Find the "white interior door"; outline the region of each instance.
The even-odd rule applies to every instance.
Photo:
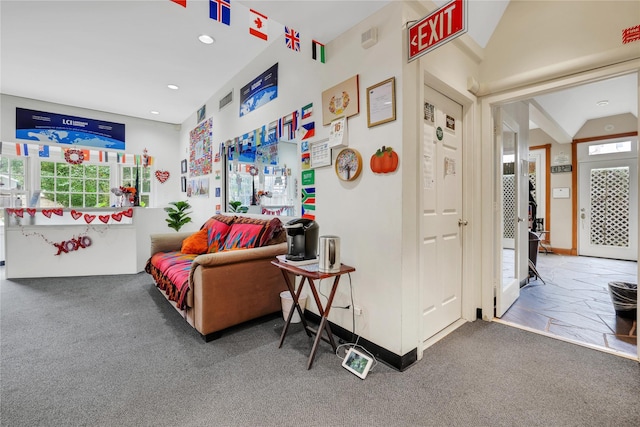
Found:
[[[496,161],[498,175],[496,193],[497,197],[496,206],[500,207],[497,222],[499,233],[497,240],[502,243],[499,248],[496,284],[496,302],[495,315],[500,318],[518,298],[521,284],[525,281],[528,274],[528,171],[529,173],[527,135],[525,131],[528,120],[528,110],[523,103],[497,108],[494,112],[494,132],[496,152],[501,154]]]
[[[462,230],[465,224],[462,214],[462,153],[463,149],[462,126],[462,106],[431,88],[425,87],[422,162],[420,183],[422,190],[421,234],[420,238],[421,276],[422,341],[426,340],[453,323],[462,317],[461,293],[462,289]]]
[[[578,147],[579,169],[579,204],[578,215],[579,255],[628,260],[637,260],[638,254],[637,228],[638,224],[638,213],[636,209],[638,197],[637,138],[631,140],[602,142],[582,144]]]

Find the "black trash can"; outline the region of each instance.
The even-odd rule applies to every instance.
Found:
[[[637,284],[624,282],[609,282],[608,287],[614,308],[618,316],[631,319],[636,319],[637,315]]]

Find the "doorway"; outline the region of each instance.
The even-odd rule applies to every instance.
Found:
[[[624,236],[615,236],[615,245],[610,244],[611,240],[605,245],[600,244],[599,246],[619,246],[621,242],[630,241],[628,246],[632,246],[636,249],[630,256],[624,257],[619,254],[607,256],[620,259],[629,259],[633,262],[611,262],[616,267],[602,267],[601,271],[608,270],[607,274],[595,273],[595,268],[587,267],[600,265],[598,259],[585,257],[584,249],[580,246],[571,246],[570,242],[559,247],[565,249],[564,253],[558,254],[545,254],[538,257],[538,262],[554,260],[559,262],[560,267],[548,267],[548,271],[540,269],[542,276],[548,283],[550,278],[553,286],[554,281],[566,283],[566,281],[575,279],[575,289],[564,289],[565,293],[571,301],[566,303],[576,306],[584,303],[583,311],[571,315],[576,318],[590,318],[590,312],[584,311],[594,307],[594,314],[597,308],[606,311],[605,315],[600,312],[596,314],[602,320],[601,324],[606,330],[598,330],[596,326],[590,326],[589,334],[593,333],[592,329],[597,329],[593,335],[598,334],[606,339],[621,333],[628,334],[634,348],[633,352],[638,356],[637,341],[637,318],[628,322],[616,315],[608,298],[606,287],[606,280],[615,280],[622,277],[629,281],[637,282],[638,275],[637,258],[637,244],[638,240],[637,217],[638,208],[637,189],[633,190],[634,184],[637,188],[638,177],[637,172],[638,162],[637,155],[626,164],[618,162],[614,164],[602,163],[598,165],[594,164],[587,167],[580,163],[573,161],[573,172],[583,183],[586,182],[590,185],[573,184],[573,188],[567,188],[572,184],[564,182],[560,185],[556,184],[561,175],[551,176],[551,185],[547,184],[547,202],[551,196],[551,206],[553,210],[554,202],[557,209],[558,200],[566,196],[568,204],[570,202],[569,197],[590,202],[595,196],[591,194],[591,187],[595,187],[595,193],[600,194],[604,189],[616,187],[615,194],[623,193],[632,212],[629,218],[624,218],[625,214],[614,214],[622,217],[623,222],[629,220],[629,231],[623,226]],[[512,317],[513,311],[503,318],[515,326],[521,326],[527,329],[546,331],[547,335],[554,336],[553,326],[550,330],[549,326],[540,328],[533,327],[532,324],[544,322],[548,320],[545,315],[552,316],[549,312],[542,316],[532,310],[528,313],[522,310]],[[562,212],[552,212],[550,216],[556,218],[561,215],[567,218],[572,218],[576,228],[573,233],[574,237],[584,225],[580,225],[581,211],[574,217],[570,206]],[[558,151],[557,144],[548,167],[559,164],[571,164],[571,158],[564,155],[563,151]],[[593,344],[578,332],[572,332],[554,337],[588,345]],[[628,92],[629,96],[633,96],[636,106],[634,136],[631,144],[637,150],[637,90],[637,79],[635,89]],[[587,292],[598,292],[600,296],[604,295],[605,300],[590,299],[586,301],[578,301],[577,295],[583,296]],[[531,284],[527,284],[525,288],[528,292],[533,289],[547,290],[552,288],[539,281],[533,280]],[[555,304],[555,308],[550,309],[559,312],[564,310],[561,303],[553,300],[553,296],[548,293],[544,296],[544,303]],[[586,237],[578,237],[579,241],[591,242],[591,237],[588,233]],[[503,235],[496,230],[495,239],[496,243],[502,239]],[[508,102],[508,94],[503,97],[496,96],[496,100],[500,97],[502,102]],[[610,212],[600,213],[598,211],[597,215],[606,217],[610,216]],[[537,92],[533,89],[528,92],[529,96],[535,96]],[[587,195],[577,194],[578,190],[584,191],[586,186]],[[592,256],[606,256],[602,253],[593,254],[587,253]],[[571,153],[571,146],[567,144],[565,150]],[[582,207],[582,202],[579,203],[573,212]],[[591,214],[591,209],[596,209],[588,205],[589,211],[584,214]],[[487,102],[485,106],[484,114],[491,103]],[[588,231],[592,226],[583,222]],[[519,92],[519,98],[525,98],[520,91]],[[493,152],[497,156],[501,153],[497,150]],[[595,286],[598,282],[601,284],[599,289]],[[588,147],[585,143],[576,145]],[[540,304],[540,299],[532,304]],[[496,313],[499,306],[496,300]],[[572,333],[575,334],[570,338],[566,337]],[[566,104],[563,108],[572,108]],[[626,191],[626,185],[629,185],[629,191]],[[563,222],[554,220],[554,224]],[[593,285],[594,289],[586,289]],[[572,228],[569,221],[568,229]],[[583,267],[578,266],[584,261]],[[594,271],[592,276],[587,273]],[[529,315],[527,319],[521,317]],[[561,224],[566,226],[566,221]],[[614,226],[609,225],[609,230]],[[576,257],[576,252],[581,256]],[[563,327],[568,326],[568,321]],[[593,186],[589,183],[593,180]],[[566,203],[561,199],[560,203]],[[634,212],[636,218],[632,218]],[[603,239],[603,235],[597,237]],[[525,299],[525,293],[521,294]],[[603,234],[600,227],[599,232]],[[544,229],[548,229],[547,224]],[[615,347],[611,346],[615,352]]]
[[[633,208],[638,202],[637,136],[619,139],[584,143],[578,145],[579,190],[578,235],[579,246],[578,251],[579,255],[616,259],[638,260],[638,241],[637,237],[638,217],[637,210]]]

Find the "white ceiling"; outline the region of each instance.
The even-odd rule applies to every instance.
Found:
[[[168,0],[96,0],[74,1],[48,0],[0,0],[0,92],[6,94],[170,123],[182,123],[270,43],[283,43],[283,24],[300,31],[303,53],[309,54],[311,39],[326,43],[386,5],[391,0],[344,0],[340,1],[296,0],[232,0],[232,26],[227,26],[209,19],[208,0],[188,0],[186,9]],[[637,84],[627,79],[565,93],[546,95],[535,99],[569,135],[573,136],[586,119],[603,113],[606,109],[595,110],[593,98],[611,100],[606,113],[631,112],[637,116],[637,97],[628,95],[637,93]],[[469,0],[468,35],[482,47],[486,46],[509,1],[505,0]],[[265,42],[248,34],[249,7],[269,16],[269,41]],[[196,39],[202,33],[211,35],[217,41],[212,45],[203,45]],[[168,84],[179,85],[179,90],[167,89]],[[442,5],[449,0],[435,0],[433,4]]]

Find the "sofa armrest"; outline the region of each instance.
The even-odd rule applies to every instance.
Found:
[[[286,254],[288,250],[288,246],[286,242],[283,243],[255,248],[220,252],[204,254],[197,256],[194,260],[192,266],[192,272],[199,265],[205,267],[210,267],[238,263],[253,260],[269,258],[274,258],[278,255]]]
[[[153,234],[150,236],[151,246],[150,254],[152,255],[159,252],[180,251],[182,244],[183,240],[193,234],[192,232],[179,232],[177,233],[169,233]]]

